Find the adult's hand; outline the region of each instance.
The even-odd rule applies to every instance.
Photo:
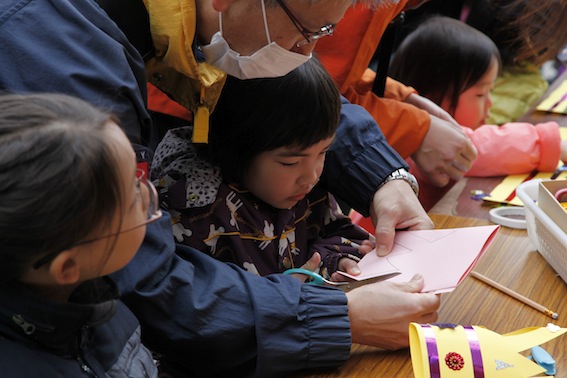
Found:
[[[374,195],[370,211],[373,223],[375,224],[376,250],[379,256],[387,255],[392,249],[396,229],[408,229],[412,230],[425,229],[432,229],[434,225],[431,219],[429,218],[411,187],[405,180],[392,180],[383,185]]]
[[[446,111],[434,102],[429,99],[418,94],[412,93],[404,101],[428,112],[429,114],[453,124],[460,130],[460,126],[452,116]]]
[[[450,179],[457,181],[461,179],[477,157],[477,151],[471,141],[463,132],[460,127],[457,127],[452,123],[432,115],[429,130],[417,151],[412,154],[412,158],[433,185],[440,187],[447,185]]]
[[[437,313],[440,303],[440,296],[433,294],[419,293],[424,285],[423,277],[417,275],[410,281],[405,283],[381,282],[373,284],[364,285],[346,293],[348,300],[348,314],[351,325],[352,342],[392,350],[403,348],[409,345],[408,327],[410,322],[429,323],[437,320]]]

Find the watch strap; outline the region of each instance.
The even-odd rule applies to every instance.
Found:
[[[410,185],[416,196],[419,194],[419,185],[414,175],[409,172],[404,168],[401,168],[394,171],[387,176],[377,189],[379,189],[384,185],[389,182],[395,180],[404,180]]]

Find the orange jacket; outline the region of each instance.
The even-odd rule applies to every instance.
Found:
[[[348,9],[344,17],[336,26],[334,35],[319,40],[315,48],[315,53],[338,85],[341,93],[351,102],[362,106],[368,110],[376,120],[391,146],[405,159],[417,150],[429,129],[430,117],[427,112],[403,101],[415,90],[391,79],[387,80],[384,99],[377,96],[370,91],[376,74],[367,68],[387,26],[403,9],[408,0],[402,0],[398,3],[379,7],[375,10],[369,9],[365,4],[359,4]]]
[[[148,82],[147,84],[148,96],[148,110],[154,111],[166,114],[180,118],[189,121],[193,121],[193,116],[192,112],[168,97],[168,95],[163,92],[152,84]]]

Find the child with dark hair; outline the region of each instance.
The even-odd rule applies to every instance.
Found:
[[[510,123],[501,126],[485,125],[492,103],[490,93],[500,69],[500,55],[496,45],[484,34],[458,20],[440,16],[434,16],[423,22],[402,42],[391,63],[390,74],[396,79],[415,88],[419,93],[435,102],[452,115],[472,141],[478,151],[478,156],[466,176],[495,176],[528,173],[534,170],[543,171],[553,171],[560,160],[567,161],[567,143],[561,141],[558,123],[550,122],[534,125],[520,122]],[[420,195],[423,202],[431,193],[423,186]],[[425,207],[429,207],[430,203],[424,203]]]
[[[0,95],[0,254],[2,261],[0,272],[0,364],[3,375],[13,377],[49,376],[66,377],[92,376],[105,377],[157,377],[157,371],[150,352],[140,344],[140,324],[126,306],[117,300],[118,295],[115,285],[105,276],[124,267],[135,254],[145,235],[146,225],[160,216],[155,188],[144,178],[137,176],[136,159],[129,141],[113,117],[80,100],[62,95]]]
[[[502,124],[519,119],[539,100],[548,88],[548,83],[542,72],[543,63],[556,61],[567,42],[567,29],[564,25],[567,18],[567,2],[560,0],[434,0],[414,11],[407,12],[404,33],[411,30],[430,14],[438,14],[458,19],[488,35],[496,43],[502,58],[502,74],[497,78],[492,94],[494,104],[488,122],[492,124]]]
[[[501,66],[501,60],[498,48],[487,36],[460,21],[446,17],[434,16],[425,21],[403,41],[391,62],[390,73],[392,77],[412,86],[421,94],[439,105],[455,118],[457,110],[461,111],[470,108],[470,104],[457,109],[460,97],[466,91],[480,84],[484,85],[478,93],[483,96],[479,101],[483,104],[483,109],[475,119],[456,119],[459,124],[475,129],[480,126],[489,112],[490,104],[490,90]]]
[[[208,162],[205,166],[193,164],[192,159],[198,152],[190,149],[191,128],[185,127],[171,130],[158,147],[152,165],[152,177],[159,178],[165,205],[172,215],[177,241],[187,244],[226,262],[233,262],[253,273],[266,275],[300,267],[317,270],[321,262],[321,273],[329,279],[339,269],[354,274],[359,274],[356,262],[362,253],[370,250],[369,234],[351,222],[341,211],[333,196],[317,185],[323,169],[325,154],[333,142],[340,115],[340,96],[333,81],[319,63],[312,59],[282,78],[242,80],[229,77],[211,120],[210,140],[207,152]],[[338,274],[331,278],[338,279]]]

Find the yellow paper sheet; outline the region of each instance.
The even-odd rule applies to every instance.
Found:
[[[507,334],[502,335],[480,326],[464,327],[460,325],[448,327],[441,327],[435,324],[427,325],[411,323],[409,327],[410,350],[413,370],[415,378],[429,378],[433,376],[440,376],[444,378],[458,378],[480,376],[488,378],[539,377],[544,373],[545,369],[524,356],[521,352],[549,341],[566,333],[567,329],[551,324],[546,327],[529,327]],[[481,349],[478,353],[476,348]]]
[[[567,114],[567,80],[565,80],[545,99],[536,107],[536,110],[556,113]]]
[[[538,172],[534,177],[530,178],[530,174],[514,175],[507,176],[504,180],[491,191],[490,195],[484,198],[484,201],[489,203],[513,205],[518,206],[523,206],[523,202],[515,196],[515,190],[521,183],[528,179],[550,179],[554,172]],[[555,179],[567,179],[567,172],[563,172]]]

